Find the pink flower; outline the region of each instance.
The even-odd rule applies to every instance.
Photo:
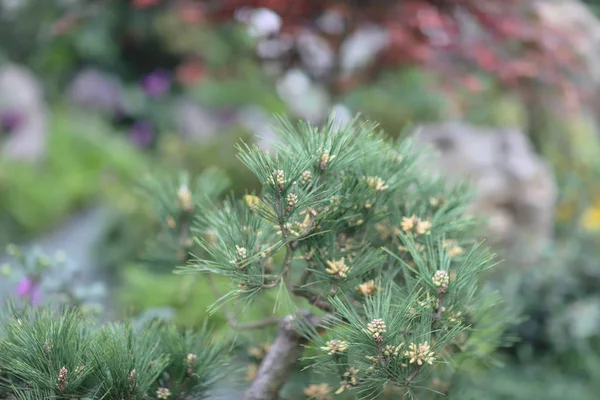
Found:
[[[32,279],[31,277],[25,276],[19,283],[17,289],[17,295],[23,298],[28,299],[33,306],[37,306],[40,302],[41,298],[41,287],[40,282],[36,279]]]

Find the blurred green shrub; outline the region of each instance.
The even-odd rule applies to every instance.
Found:
[[[231,329],[227,323],[224,313],[220,312],[210,316],[204,311],[210,308],[219,298],[205,277],[200,276],[180,275],[169,273],[158,273],[147,267],[143,267],[138,264],[131,264],[125,267],[121,289],[118,293],[119,308],[127,315],[138,316],[149,310],[160,308],[169,308],[175,311],[174,323],[179,326],[193,328],[198,328],[209,318],[216,331],[222,334],[231,333]],[[241,322],[256,320],[270,315],[283,316],[290,310],[283,305],[278,309],[273,309],[274,295],[266,294],[261,297],[239,317]],[[217,277],[215,280],[217,288],[223,292],[228,288],[228,281]],[[264,340],[265,331],[258,331],[259,339]]]
[[[449,102],[437,88],[434,75],[414,69],[404,69],[383,74],[377,81],[368,83],[354,90],[348,94],[344,102],[353,110],[361,110],[367,119],[377,121],[385,132],[393,136],[398,136],[403,129],[408,125],[419,122],[432,122],[441,120],[450,116]]]
[[[555,245],[537,265],[524,267],[505,264],[499,268],[501,273],[495,279],[506,300],[522,312],[524,319],[521,323],[513,327],[513,331],[520,339],[512,348],[499,352],[498,357],[504,368],[483,372],[474,371],[475,375],[471,379],[455,381],[456,389],[450,398],[464,400],[476,399],[491,400],[516,399],[547,399],[554,400],[573,399],[596,400],[599,389],[600,367],[600,272],[598,265],[597,235],[581,231],[570,236],[560,235]]]
[[[244,194],[246,190],[252,190],[258,188],[259,183],[256,179],[244,166],[232,150],[237,143],[244,142],[251,143],[253,139],[247,131],[240,127],[234,126],[220,132],[212,138],[202,142],[185,141],[176,135],[162,135],[157,147],[157,157],[165,162],[170,170],[185,170],[195,174],[210,168],[216,167],[227,175],[231,181],[231,190],[237,194]]]
[[[111,128],[99,119],[86,116],[85,120],[61,109],[57,109],[53,116],[48,139],[47,157],[39,166],[4,160],[0,162],[0,244],[18,241],[41,233],[54,226],[71,213],[105,196],[107,185],[113,186],[109,192],[114,191],[118,185],[133,179],[143,171],[146,161],[143,156],[122,138],[111,134]]]

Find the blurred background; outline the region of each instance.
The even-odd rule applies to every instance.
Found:
[[[275,113],[322,124],[331,113],[340,125],[358,113],[377,122],[390,137],[416,136],[420,145],[432,145],[439,150],[434,161],[449,179],[470,179],[478,191],[472,210],[486,220],[490,242],[505,261],[497,269],[493,281],[525,318],[513,329],[519,340],[512,348],[499,351],[497,359],[505,368],[478,371],[476,382],[468,382],[470,396],[479,399],[597,399],[600,387],[600,4],[593,0],[104,0],[0,0],[0,246],[12,244],[37,252],[36,258],[17,265],[13,246],[0,260],[2,265],[1,296],[35,296],[41,303],[57,295],[82,304],[106,317],[170,318],[182,326],[199,327],[207,317],[206,309],[216,298],[200,278],[171,274],[174,266],[144,262],[140,256],[159,226],[150,200],[136,191],[139,181],[149,175],[189,171],[192,177],[216,166],[224,172],[233,192],[240,196],[258,185],[235,157],[234,144],[242,140],[270,149],[275,140],[272,130]],[[225,330],[225,318],[217,312],[210,320]],[[254,351],[247,364],[260,361],[260,352]],[[267,343],[274,332],[262,333],[258,339]],[[271,311],[258,307],[257,314]]]

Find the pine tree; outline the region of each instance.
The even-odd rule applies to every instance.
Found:
[[[279,331],[244,399],[275,399],[300,358],[322,374],[323,380],[306,389],[305,394],[314,398],[326,398],[333,393],[371,399],[384,393],[413,394],[417,388],[430,388],[430,393],[451,391],[447,386],[454,372],[464,363],[485,361],[502,341],[508,317],[497,294],[481,282],[487,270],[496,264],[495,256],[480,241],[476,221],[465,213],[471,191],[464,185],[450,186],[427,170],[427,159],[406,140],[387,141],[374,124],[355,119],[341,129],[332,122],[320,128],[301,122],[294,124],[282,118],[278,132],[281,141],[271,153],[243,144],[238,147],[239,157],[261,183],[262,190],[241,199],[229,198],[220,206],[204,204],[194,223],[195,241],[199,246],[179,272],[226,276],[232,283],[232,290],[219,299],[213,309],[225,309],[234,328],[261,328],[279,322]],[[273,318],[239,325],[230,306],[248,305],[265,291],[278,291],[277,301],[295,298],[306,299],[306,307],[280,320]],[[326,382],[337,382],[335,389]]]
[[[466,213],[471,191],[464,185],[451,186],[428,171],[426,155],[415,150],[409,140],[388,141],[374,124],[355,119],[342,128],[331,122],[322,127],[282,120],[278,131],[281,141],[271,153],[254,146],[239,145],[239,158],[261,183],[261,192],[217,201],[229,183],[219,171],[206,171],[193,183],[183,174],[179,182],[150,181],[145,195],[156,204],[162,230],[149,245],[144,257],[147,262],[169,267],[178,264],[177,273],[203,273],[211,283],[216,275],[231,282],[231,290],[217,300],[210,312],[224,311],[233,330],[244,330],[280,326],[276,339],[261,355],[262,362],[243,398],[248,399],[275,399],[300,363],[317,372],[320,379],[304,389],[304,397],[322,400],[333,397],[374,399],[383,396],[419,395],[422,399],[452,393],[453,375],[468,368],[492,361],[492,352],[504,343],[506,327],[512,320],[497,293],[482,283],[497,259],[481,241],[477,221]],[[231,373],[228,344],[214,341],[207,325],[199,332],[179,332],[174,326],[156,321],[139,326],[130,322],[101,325],[82,312],[80,305],[35,308],[28,304],[8,307],[0,322],[0,395],[20,399],[199,399],[208,397],[218,381]],[[277,292],[276,301],[298,309],[285,317],[269,316],[262,321],[238,322],[239,308],[250,306],[267,292]],[[27,264],[20,252],[17,261]]]

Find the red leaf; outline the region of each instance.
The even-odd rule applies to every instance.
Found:
[[[136,8],[145,8],[153,6],[159,3],[161,1],[159,0],[132,0],[132,5]]]
[[[482,46],[477,46],[474,50],[473,58],[479,67],[486,71],[492,71],[496,69],[498,62],[497,58],[491,51],[486,48]]]
[[[393,26],[389,28],[388,29],[388,34],[392,46],[400,46],[404,44],[407,40],[408,36],[406,30],[400,26]]]
[[[483,85],[480,79],[474,76],[470,75],[463,78],[463,84],[464,86],[467,90],[468,91],[472,93],[477,93],[482,91],[483,89]]]
[[[188,2],[183,2],[176,5],[176,10],[177,14],[182,22],[189,24],[199,23],[204,20],[205,14],[203,5],[198,3]]]
[[[522,32],[522,25],[514,19],[510,19],[506,18],[508,19],[503,19],[497,22],[496,27],[500,34],[506,37],[512,38],[516,38],[520,36]]]
[[[416,45],[409,48],[407,52],[410,58],[417,62],[423,63],[427,61],[431,58],[432,52],[431,48],[425,45]]]
[[[432,7],[423,7],[416,12],[417,24],[421,29],[438,29],[443,27],[443,21],[441,16],[437,10]]]
[[[178,81],[184,85],[192,85],[200,82],[206,74],[206,70],[204,66],[201,62],[197,61],[189,61],[184,63],[177,67],[176,72],[176,76]]]

